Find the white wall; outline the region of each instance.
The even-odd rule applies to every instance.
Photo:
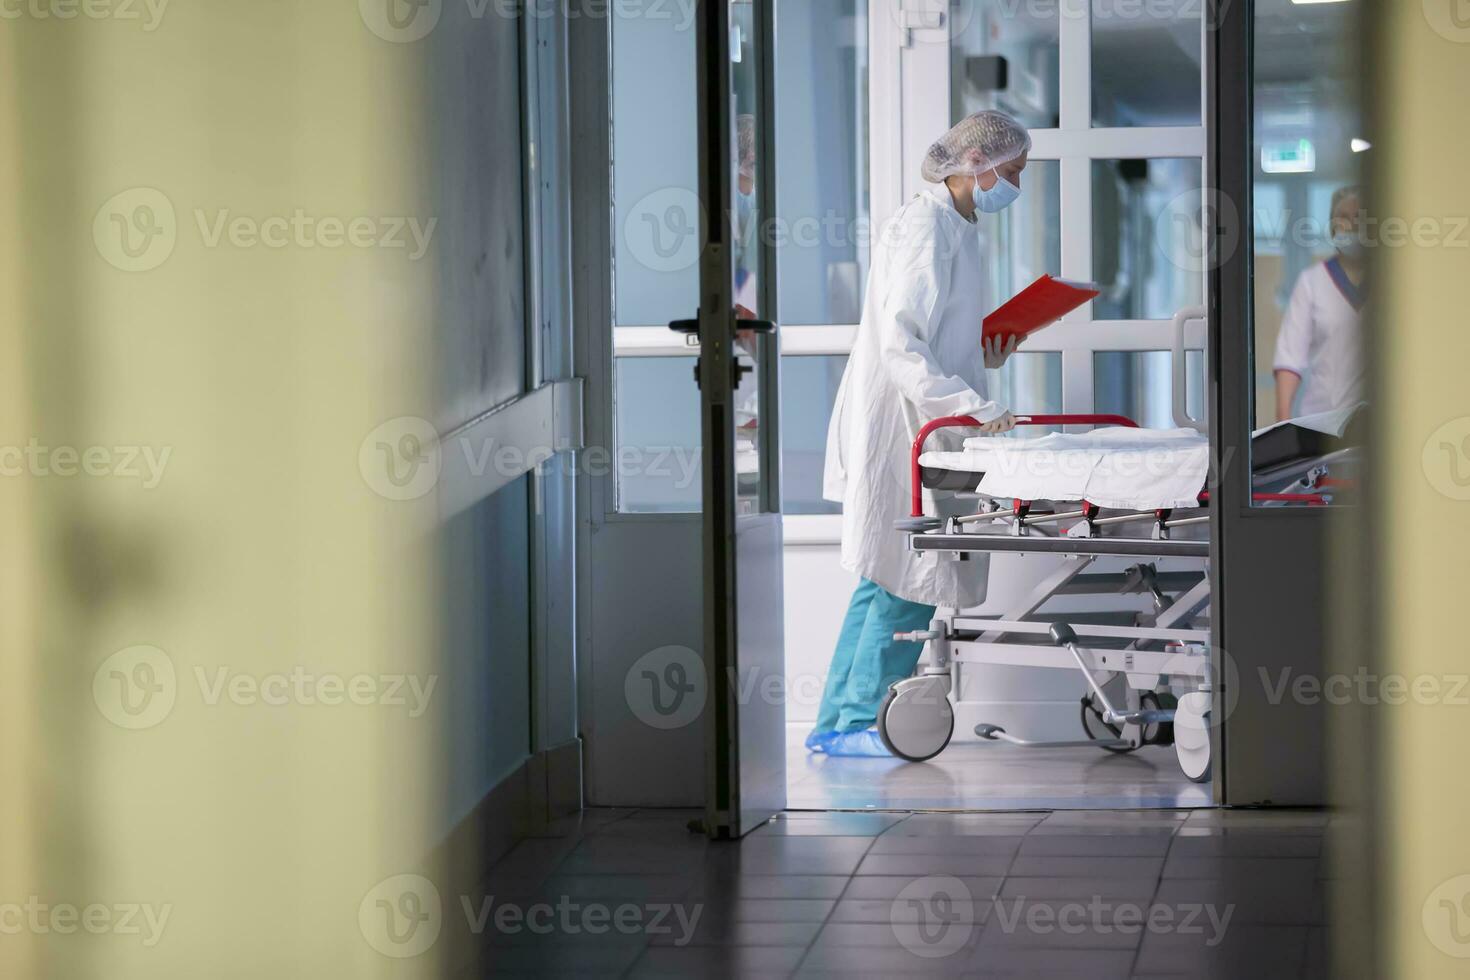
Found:
[[[849,599],[858,582],[858,576],[840,567],[838,546],[834,544],[816,545],[791,544],[788,537],[784,562],[786,671],[788,696],[787,723],[810,726],[816,717],[823,683]]]

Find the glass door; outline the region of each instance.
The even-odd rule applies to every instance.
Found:
[[[760,232],[774,196],[771,98],[773,10],[768,0],[720,0],[700,5],[697,24],[699,200],[703,218],[697,317],[670,325],[676,330],[697,334],[700,348],[694,377],[700,389],[703,480],[703,541],[705,648],[710,688],[706,740],[707,762],[706,828],[712,837],[740,837],[762,823],[785,804],[783,602],[778,427],[776,411],[778,358],[771,242]]]

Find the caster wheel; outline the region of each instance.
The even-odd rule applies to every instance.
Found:
[[[1181,769],[1190,780],[1199,783],[1208,782],[1211,776],[1210,730],[1211,698],[1210,692],[1194,692],[1180,696],[1178,700],[1173,728],[1176,753]]]
[[[878,712],[877,728],[884,745],[895,755],[908,761],[921,762],[934,757],[946,747],[953,735],[954,715],[948,696],[951,682],[947,676],[935,675],[911,678],[892,685]]]
[[[1124,737],[1122,729],[1103,720],[1102,711],[1095,703],[1092,695],[1088,694],[1081,699],[1081,724],[1084,732],[1089,739],[1096,741],[1111,739],[1120,739]],[[1138,745],[1120,747],[1116,746],[1102,745],[1105,750],[1119,754],[1124,754],[1136,751]]]

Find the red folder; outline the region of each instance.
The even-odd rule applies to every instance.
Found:
[[[1070,281],[1045,274],[985,318],[983,322],[983,336],[986,342],[999,335],[1005,343],[1012,335],[1022,338],[1054,322],[1099,294],[1096,284]]]

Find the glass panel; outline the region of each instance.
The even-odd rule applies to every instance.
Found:
[[[1003,109],[1031,127],[1054,128],[1059,127],[1059,3],[1018,3],[1014,0],[951,0],[951,27],[952,117],[957,120],[982,109]]]
[[[847,359],[839,355],[791,355],[782,359],[782,457],[783,512],[790,514],[833,514],[841,512],[841,505],[821,499],[828,424]],[[1001,370],[988,372],[989,394],[1017,414],[1053,414],[1062,412],[1062,356],[1060,352],[1022,352],[1014,355]],[[1019,427],[1016,434],[1033,438],[1055,429],[1038,427]]]
[[[619,357],[614,360],[616,446],[611,459],[585,458],[588,470],[615,465],[619,512],[692,512],[701,510],[702,488],[699,390],[693,383],[694,357]]]
[[[1363,125],[1358,87],[1358,4],[1257,5],[1253,31],[1253,365],[1253,477],[1257,492],[1313,491],[1311,471],[1326,459],[1329,476],[1350,482],[1355,478],[1358,428],[1350,422],[1362,400],[1361,314],[1370,295],[1368,268],[1378,243],[1408,240],[1409,222],[1374,219],[1372,204],[1357,188],[1372,140]],[[1282,420],[1292,420],[1292,426],[1262,431]],[[1445,234],[1442,223],[1427,232]]]
[[[1202,9],[1207,5],[1199,0],[1137,0],[1092,0],[1092,112],[1094,127],[1197,126],[1201,124]]]
[[[1000,370],[988,372],[989,396],[1017,415],[1056,414],[1063,412],[1062,378],[1062,354],[1058,352],[1018,352],[1011,357]],[[1021,426],[1014,430],[1019,436],[1033,438],[1054,431],[1059,431],[1059,427]]]
[[[846,355],[785,356],[782,360],[781,394],[782,480],[783,512],[789,514],[835,514],[841,511],[841,504],[822,500],[822,491],[828,424],[847,361]]]
[[[867,0],[785,0],[776,6],[777,65],[776,106],[778,186],[778,223],[766,233],[777,247],[780,316],[783,324],[852,324],[858,322],[870,259]]]
[[[732,100],[736,111],[731,142],[734,166],[727,209],[733,220],[733,282],[737,317],[761,317],[764,313],[759,283],[762,244],[758,233],[762,218],[757,204],[756,183],[760,178],[757,167],[759,141],[767,121],[759,118],[758,57],[755,47],[755,8],[752,3],[730,0],[731,39],[730,43]],[[761,511],[762,465],[760,358],[770,355],[769,346],[751,331],[739,331],[736,346],[738,384],[734,393],[733,423],[737,514]],[[779,502],[770,501],[770,509],[779,509]]]
[[[1102,351],[1094,354],[1094,403],[1096,412],[1126,415],[1145,428],[1171,429],[1176,427],[1173,417],[1173,356],[1171,351]],[[1204,418],[1204,360],[1201,352],[1186,350],[1186,405],[1192,417]]]
[[[980,226],[983,275],[992,307],[998,307],[1043,274],[1060,275],[1060,165],[1057,161],[1034,160],[1029,162],[1021,176],[1023,193],[1016,203],[999,214],[983,216]]]
[[[656,17],[634,5],[612,5],[612,111],[615,301],[614,322],[618,325],[665,325],[672,320],[692,317],[698,305],[699,206],[697,192],[695,33],[678,16]],[[650,93],[657,93],[657,111],[650,111]]]
[[[1103,292],[1093,303],[1093,319],[1169,319],[1181,308],[1201,304],[1207,267],[1201,223],[1202,203],[1202,162],[1197,159],[1094,160],[1093,164],[1093,278]]]

